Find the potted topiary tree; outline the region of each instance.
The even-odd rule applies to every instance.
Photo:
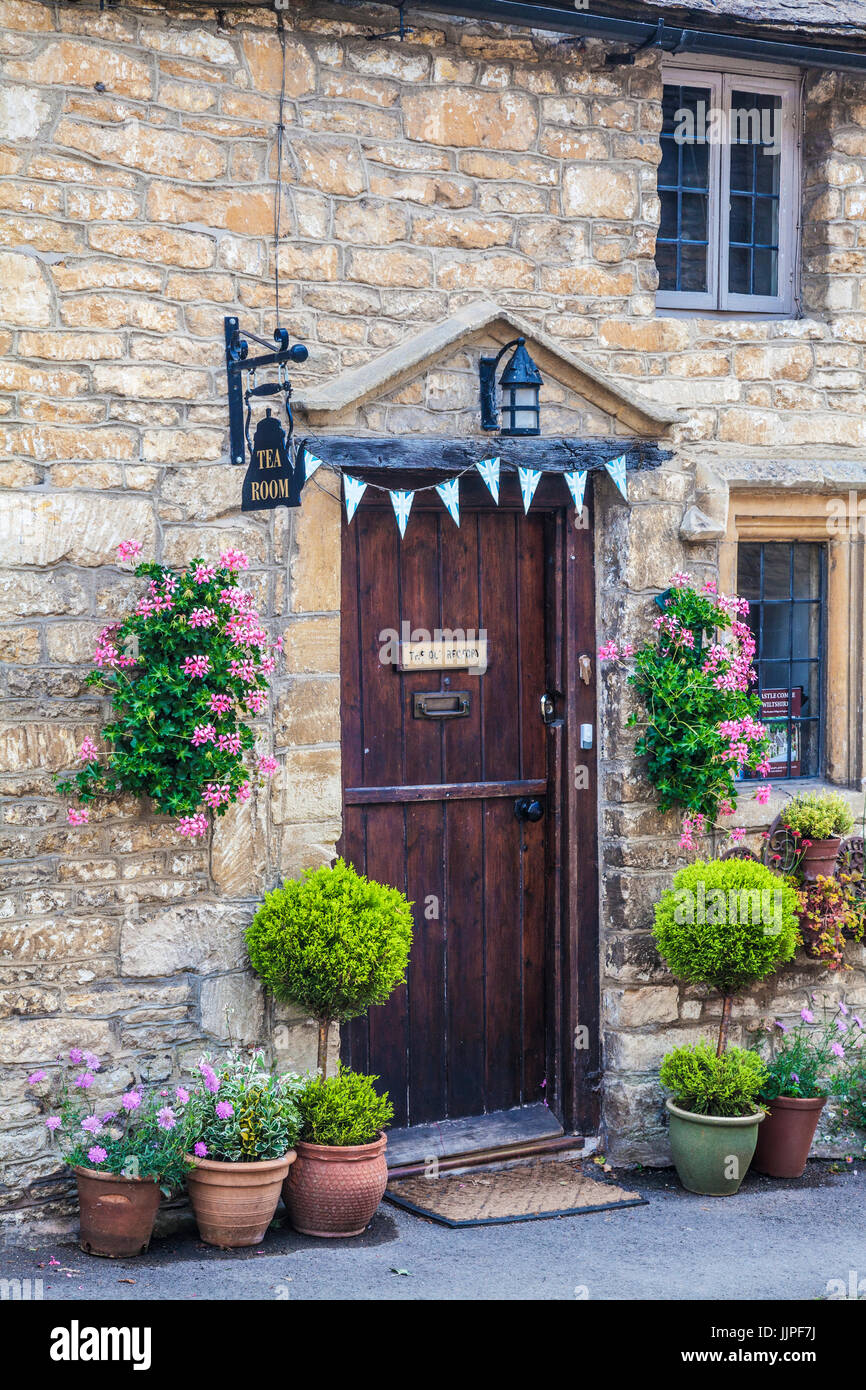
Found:
[[[656,907],[653,938],[674,976],[687,983],[704,983],[722,994],[722,1011],[714,1063],[709,1062],[710,1043],[703,1043],[699,1057],[686,1056],[680,1048],[665,1058],[660,1079],[675,1092],[675,1099],[667,1101],[672,1152],[681,1182],[691,1190],[723,1196],[737,1191],[753,1154],[763,1113],[756,1103],[764,1068],[759,1065],[756,1086],[750,1066],[736,1054],[732,1063],[722,1061],[727,1045],[733,995],[766,977],[794,955],[798,938],[796,922],[797,893],[783,878],[755,861],[734,858],[709,862],[699,861],[680,870]],[[698,1084],[693,1092],[682,1085],[683,1066],[699,1068]],[[706,1099],[696,1106],[695,1096]]]
[[[290,1212],[298,1209],[291,1194],[319,1182],[332,1206],[332,1228],[322,1234],[357,1234],[357,1214],[352,1192],[366,1162],[374,1190],[384,1174],[385,1135],[380,1132],[393,1111],[372,1092],[372,1080],[346,1072],[327,1078],[327,1044],[330,1025],[357,1017],[373,1005],[381,1005],[404,979],[412,937],[412,907],[399,890],[365,878],[339,858],[334,866],[310,870],[267,895],[245,934],[252,967],[276,998],[302,1006],[318,1021],[317,1080],[305,1094],[309,1106],[327,1107],[332,1122],[323,1127],[306,1120],[292,1183],[284,1182],[283,1195]],[[380,1190],[364,1224],[371,1218],[382,1194]],[[334,1150],[328,1160],[322,1155],[325,1149]]]
[[[373,1218],[387,1184],[385,1128],[394,1115],[387,1093],[380,1097],[373,1084],[378,1078],[361,1075],[341,1067],[335,1076],[312,1078],[298,1097],[302,1120],[301,1137],[297,1146],[298,1160],[284,1182],[283,1196],[293,1227],[304,1234],[329,1237],[360,1235]]]
[[[815,881],[819,875],[833,876],[841,844],[841,838],[853,828],[853,815],[845,799],[838,793],[803,792],[793,797],[781,813],[780,822],[790,831],[797,842],[800,855],[799,867],[804,881]]]

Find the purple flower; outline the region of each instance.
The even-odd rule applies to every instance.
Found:
[[[215,1072],[206,1062],[200,1062],[199,1069],[207,1089],[211,1094],[215,1094],[219,1088],[219,1082]]]
[[[60,1117],[56,1116],[49,1116],[45,1122],[46,1126],[51,1132],[55,1131],[61,1127],[62,1121]]]
[[[93,1135],[100,1134],[102,1127],[102,1123],[96,1115],[88,1115],[81,1123],[81,1128]]]
[[[847,1007],[843,1002],[839,1001],[838,1006],[839,1012],[846,1016],[848,1015],[849,1011]]]
[[[82,1072],[75,1078],[74,1085],[79,1088],[83,1089],[87,1089],[93,1084],[94,1078],[93,1074],[89,1071]]]
[[[99,1164],[103,1162],[107,1155],[107,1150],[97,1145],[93,1145],[88,1151],[88,1160],[94,1164]]]
[[[99,1070],[101,1066],[100,1059],[93,1053],[89,1051],[84,1051],[84,1060],[86,1065],[89,1070],[95,1072]]]
[[[105,1124],[117,1117],[117,1111],[109,1111],[104,1113],[101,1117],[101,1122]]]
[[[189,1099],[189,1093],[183,1086],[178,1086],[175,1092],[176,1102],[181,1105],[186,1104]]]
[[[837,1030],[843,1033],[847,1032],[847,1025],[843,1019],[836,1019],[835,1024]]]
[[[221,1119],[229,1119],[234,1113],[232,1102],[225,1101],[217,1102],[216,1109],[216,1115]]]
[[[202,1141],[197,1141],[194,1146],[194,1153],[196,1157],[203,1158],[207,1156],[208,1150],[207,1145]]]
[[[174,1112],[170,1106],[163,1106],[157,1113],[157,1123],[160,1128],[166,1130],[170,1130],[174,1128],[177,1122]]]
[[[69,1052],[69,1061],[74,1065],[80,1064],[83,1060],[83,1054],[78,1048],[72,1048]]]
[[[775,1020],[775,1026],[780,1029],[783,1033],[787,1033],[789,1030],[788,1026],[781,1020]]]
[[[131,1112],[140,1107],[141,1099],[139,1092],[133,1090],[126,1093],[121,1097],[121,1103],[123,1107],[127,1112]]]
[[[28,1084],[32,1086],[41,1082],[47,1079],[47,1074],[44,1070],[40,1069],[31,1074],[28,1078]]]
[[[798,1084],[800,1079],[798,1074],[792,1071],[791,1076],[791,1080]]]
[[[834,1042],[831,1046],[830,1051],[839,1058],[844,1058],[845,1054],[842,1046],[838,1042]]]
[[[810,1024],[814,1022],[814,1014],[807,1008],[803,1008],[800,1015],[803,1022]]]
[[[864,1025],[860,1017],[856,1014],[852,1016],[853,1022],[858,1029],[863,1029]]]

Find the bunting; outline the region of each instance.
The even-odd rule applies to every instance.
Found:
[[[436,491],[458,528],[460,524],[459,503],[459,478],[454,478],[436,486]]]
[[[475,468],[498,506],[500,499],[501,458],[496,455],[467,466],[462,473],[438,484],[425,485],[420,491],[435,490],[455,524],[460,527],[460,478]],[[351,522],[368,487],[388,493],[402,540],[405,534],[417,490],[391,489],[376,483],[368,483],[345,472],[342,474],[347,522]],[[524,512],[528,513],[544,470],[517,465],[517,471]],[[563,477],[576,510],[582,513],[588,476],[588,469],[563,472]],[[628,499],[626,458],[624,454],[605,463],[604,467],[624,498]],[[319,457],[304,450],[303,471],[307,480],[320,467],[329,465]]]
[[[367,486],[365,482],[344,473],[343,478],[347,523],[351,522]]]
[[[415,494],[411,491],[405,490],[389,490],[389,494],[399,529],[401,538],[404,537]]]
[[[587,478],[587,470],[577,470],[563,475],[572,497],[575,508],[578,512],[582,512]]]
[[[628,499],[626,469],[626,461],[625,454],[617,458],[606,463],[605,468],[624,498]]]
[[[518,466],[518,474],[525,514],[528,512],[533,496],[541,476],[541,470]]]
[[[500,460],[499,456],[477,462],[475,466],[484,481],[494,500],[498,506],[499,500]]]

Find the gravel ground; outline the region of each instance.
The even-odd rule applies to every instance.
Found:
[[[154,1240],[147,1256],[121,1262],[88,1257],[73,1244],[54,1243],[0,1251],[0,1278],[42,1278],[44,1300],[536,1300],[693,1300],[698,1299],[777,1300],[826,1298],[834,1280],[866,1289],[866,1166],[814,1162],[798,1182],[774,1181],[749,1174],[735,1199],[696,1197],[681,1190],[672,1170],[618,1173],[615,1180],[648,1198],[647,1206],[555,1219],[452,1230],[384,1203],[365,1236],[341,1243],[302,1237],[282,1225],[270,1231],[261,1250],[226,1252],[204,1246],[193,1232]]]

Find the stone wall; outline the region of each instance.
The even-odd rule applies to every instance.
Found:
[[[333,476],[321,472],[298,513],[239,515],[240,474],[227,465],[221,323],[228,312],[262,336],[274,328],[273,190],[280,49],[273,13],[0,0],[0,364],[3,503],[0,590],[4,675],[0,993],[1,1203],[6,1227],[69,1220],[69,1205],[25,1085],[26,1072],[75,1039],[105,1055],[108,1092],[137,1075],[165,1077],[228,1033],[267,1045],[284,1065],[308,1065],[314,1041],[306,1020],[275,1018],[244,969],[241,932],[259,895],[282,876],[329,857],[339,832],[339,508]],[[596,367],[659,402],[685,407],[671,466],[634,484],[630,511],[599,487],[596,514],[600,636],[633,635],[648,625],[652,597],[675,568],[714,572],[716,543],[683,544],[678,530],[699,466],[750,450],[755,458],[864,459],[866,83],[830,74],[808,83],[803,319],[783,321],[655,317],[658,136],[661,92],[657,53],[642,55],[633,67],[606,68],[603,45],[418,15],[406,43],[368,38],[393,24],[393,10],[298,3],[286,12],[287,96],[279,261],[283,319],[311,350],[297,383],[331,380],[483,294],[519,312]],[[52,782],[103,713],[83,683],[96,631],[123,610],[134,584],[113,565],[116,542],[134,535],[163,562],[234,545],[248,551],[264,614],[287,647],[264,732],[281,764],[272,789],[223,821],[205,849],[180,844],[167,824],[133,804],[103,806],[85,829],[68,828]],[[674,819],[661,820],[636,772],[623,722],[628,698],[605,676],[601,708],[603,879],[608,1138],[623,1157],[663,1158],[655,1064],[669,1040],[699,1032],[715,1006],[679,992],[662,974],[647,941],[651,902],[678,862]],[[429,373],[424,387],[400,402],[400,428],[432,434],[455,406],[450,384]],[[786,997],[793,1009],[803,972],[790,971]]]

